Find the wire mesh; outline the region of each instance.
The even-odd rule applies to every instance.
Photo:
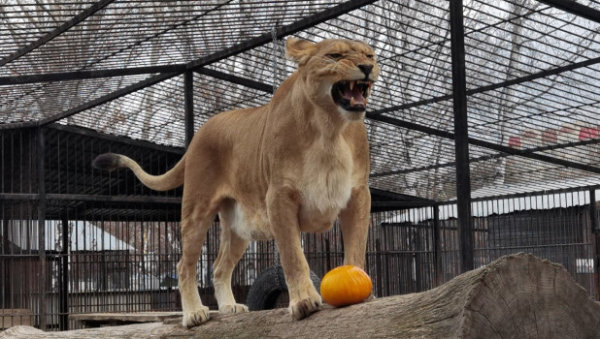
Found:
[[[151,171],[160,173],[170,167],[182,153],[176,150],[158,149],[150,143],[128,143],[123,140],[59,125],[47,128],[43,132],[27,130],[2,132],[0,144],[3,156],[0,165],[3,176],[0,194],[0,270],[6,273],[0,281],[0,304],[5,311],[0,315],[0,325],[7,327],[20,323],[56,330],[81,328],[82,324],[68,318],[73,314],[108,312],[173,311],[181,308],[178,294],[176,264],[181,256],[179,200],[152,204],[143,197],[178,198],[182,192],[174,191],[161,195],[144,190],[126,171],[109,174],[96,173],[88,167],[93,154],[107,150],[129,153]],[[472,205],[474,229],[476,267],[482,267],[501,256],[519,252],[529,252],[563,265],[592,296],[596,296],[598,275],[593,264],[596,245],[592,219],[600,216],[592,216],[590,191],[597,187],[585,191],[561,190],[540,195],[514,193],[503,197],[475,199]],[[424,291],[440,285],[460,274],[458,228],[455,204],[372,213],[367,246],[365,270],[372,276],[375,296],[385,296]],[[337,222],[330,231],[320,234],[303,234],[302,245],[311,270],[319,277],[344,262],[343,235]],[[252,242],[235,270],[232,281],[234,294],[238,301],[244,302],[249,289],[262,271],[279,264],[274,242]],[[217,221],[209,231],[197,269],[199,289],[205,304],[216,310],[212,274],[220,243],[220,229]],[[43,211],[38,195],[38,141],[40,135],[50,142],[44,157],[46,198]],[[97,197],[115,196],[117,201],[87,200],[74,193],[81,191]],[[130,197],[128,203],[118,201],[120,197]]]
[[[416,292],[435,287],[460,273],[455,158],[449,16],[447,0],[373,1],[202,1],[168,2],[104,0],[95,2],[9,1],[0,3],[0,148],[2,152],[0,191],[1,236],[0,327],[23,323],[51,329],[77,328],[82,325],[68,320],[68,314],[180,309],[175,266],[180,254],[178,223],[180,189],[158,194],[142,186],[129,172],[105,174],[91,169],[88,162],[96,155],[110,150],[135,157],[150,173],[163,173],[182,156],[185,137],[183,70],[203,66],[194,73],[194,130],[218,112],[267,104],[273,90],[297,67],[285,58],[281,29],[304,23],[302,29],[292,30],[294,36],[316,42],[329,38],[355,38],[375,46],[382,72],[372,96],[365,121],[371,149],[371,187],[390,194],[429,199],[430,207],[372,213],[366,264],[377,296]],[[591,295],[597,296],[598,275],[594,263],[596,245],[588,193],[600,187],[598,163],[600,132],[598,121],[599,22],[537,1],[491,0],[465,0],[464,18],[470,161],[476,267],[485,266],[501,255],[527,251],[564,265]],[[337,224],[329,233],[304,235],[302,243],[312,270],[320,276],[343,261],[342,235]],[[273,242],[252,244],[234,274],[234,294],[241,301],[260,272],[279,263]],[[200,291],[206,304],[215,309],[211,274],[219,243],[219,229],[217,224],[210,231],[197,269]],[[43,130],[47,146],[43,155],[39,153],[39,131],[32,127],[53,121],[59,123]],[[324,21],[318,17],[326,11],[348,4],[356,6]],[[600,10],[599,1],[580,0],[572,3]],[[45,193],[38,197],[42,182]]]
[[[467,74],[470,136],[475,139],[537,153],[597,169],[596,155],[598,132],[595,116],[598,101],[595,77],[598,23],[535,1],[484,1],[465,1],[465,55]],[[307,2],[272,1],[267,3],[231,1],[169,3],[105,1],[93,8],[89,5],[3,6],[7,27],[15,26],[19,34],[6,32],[3,38],[14,42],[5,47],[2,71],[5,76],[130,68],[142,66],[182,65],[226,49],[328,9],[336,5],[319,1]],[[303,30],[294,35],[313,41],[350,37],[366,41],[376,48],[382,70],[381,78],[372,97],[367,123],[371,139],[374,185],[394,192],[448,200],[454,197],[452,167],[454,163],[452,140],[405,124],[409,123],[443,132],[452,132],[451,67],[447,1],[414,0],[409,3],[377,1]],[[34,121],[73,109],[76,114],[63,119],[62,123],[87,127],[108,133],[182,147],[184,142],[182,77],[169,77],[100,105],[81,106],[150,77],[133,76],[0,86],[3,96],[3,123]],[[489,196],[496,194],[502,177],[510,184],[521,181],[531,184],[530,190],[543,190],[546,183],[535,184],[540,176],[552,180],[589,178],[594,171],[565,170],[560,162],[544,164],[539,161],[513,157],[499,150],[487,151],[472,146],[472,187],[490,187]],[[276,87],[296,67],[284,59],[282,39],[276,39],[233,55],[215,59],[207,68]],[[226,110],[262,105],[268,102],[270,93],[202,74],[195,74],[196,129],[211,116]],[[24,52],[29,43],[58,30],[62,32],[13,60],[16,45]],[[65,22],[73,18],[72,27],[63,31],[57,23]],[[410,184],[433,176],[426,186]],[[85,9],[93,9],[79,19],[74,14]],[[596,1],[582,1],[583,5],[597,8]],[[49,14],[56,19],[53,24],[46,19]],[[553,150],[534,150],[551,145]],[[583,140],[592,142],[572,145]],[[396,122],[381,120],[390,117]]]

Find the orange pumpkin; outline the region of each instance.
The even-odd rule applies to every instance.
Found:
[[[326,303],[335,307],[339,307],[359,303],[365,300],[371,294],[372,286],[371,280],[367,273],[358,267],[351,265],[345,265],[333,269],[326,274],[322,279],[320,288],[322,298]]]

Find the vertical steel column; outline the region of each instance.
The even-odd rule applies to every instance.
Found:
[[[441,240],[441,228],[439,216],[439,205],[434,205],[436,206],[432,206],[433,210],[433,218],[434,216],[433,225],[433,259],[435,271],[435,287],[442,285],[444,283],[443,274],[442,256],[441,249],[442,251]]]
[[[45,243],[46,237],[45,231],[46,207],[45,167],[45,151],[44,128],[40,126],[37,130],[37,154],[38,194],[38,248],[40,265],[39,280],[39,299],[40,307],[39,322],[41,330],[46,330],[47,326],[46,322],[47,312],[46,297],[47,275]]]
[[[590,213],[591,227],[591,232],[596,233],[600,232],[600,228],[599,228],[597,212],[596,199],[595,189],[591,189],[589,192],[590,200]]]
[[[11,265],[11,256],[12,252],[9,240],[9,230],[8,223],[9,223],[8,212],[3,201],[0,205],[0,213],[2,213],[2,247],[0,250],[0,273],[4,277],[10,277],[11,275],[10,269]],[[6,309],[13,308],[11,302],[11,297],[10,280],[5,278],[0,280],[0,308]],[[0,325],[3,325],[3,317],[0,317]]]
[[[377,278],[377,290],[378,294],[375,296],[380,297],[386,296],[383,292],[383,282],[384,278],[383,275],[382,260],[382,256],[383,256],[381,243],[380,239],[376,239],[375,246],[376,251],[375,254]]]
[[[457,194],[458,225],[461,266],[461,272],[465,272],[474,268],[474,251],[473,228],[471,214],[471,198],[468,131],[467,107],[466,84],[463,9],[462,0],[450,0],[450,9],[451,45],[452,67],[453,101],[454,117],[456,168]]]
[[[191,141],[193,137],[194,133],[194,113],[193,90],[193,71],[186,71],[184,74],[184,92],[185,114],[185,144],[187,148]]]
[[[59,314],[59,323],[61,332],[69,329],[69,320],[68,322],[69,310],[68,295],[69,287],[69,270],[68,263],[69,245],[70,241],[69,237],[70,235],[68,223],[68,216],[65,215],[62,219],[62,248],[60,260],[61,269],[60,270],[61,277],[60,278],[61,283],[60,287]]]
[[[595,189],[591,189],[589,192],[590,200],[590,212],[591,230],[593,235],[595,250],[594,275],[595,280],[594,285],[595,290],[594,292],[595,300],[600,300],[600,228],[598,222],[598,218],[596,202],[596,198]]]

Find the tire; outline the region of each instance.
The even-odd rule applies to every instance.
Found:
[[[276,305],[277,300],[280,295],[288,290],[282,266],[274,266],[263,271],[257,278],[252,285],[247,295],[246,304],[250,311],[254,311],[274,309]],[[317,292],[319,292],[321,280],[314,272],[310,271],[310,277]]]

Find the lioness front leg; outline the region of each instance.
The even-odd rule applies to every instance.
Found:
[[[340,214],[340,224],[343,238],[345,252],[344,259],[344,265],[354,265],[364,269],[365,257],[370,215],[371,200],[369,188],[365,185],[353,189],[351,197],[346,208]]]
[[[310,270],[301,246],[300,233],[298,222],[298,215],[300,196],[298,192],[289,188],[281,188],[276,190],[270,189],[267,195],[267,204],[269,219],[274,237],[279,251],[290,298],[289,310],[293,318],[298,321],[321,309],[322,301],[320,296],[316,291],[310,278]]]
[[[345,251],[344,256],[344,265],[353,265],[364,269],[369,223],[370,218],[371,198],[369,189],[367,185],[353,189],[350,201],[347,206],[340,214],[340,226],[342,231]],[[371,295],[366,300],[371,300],[375,298],[371,291]]]

